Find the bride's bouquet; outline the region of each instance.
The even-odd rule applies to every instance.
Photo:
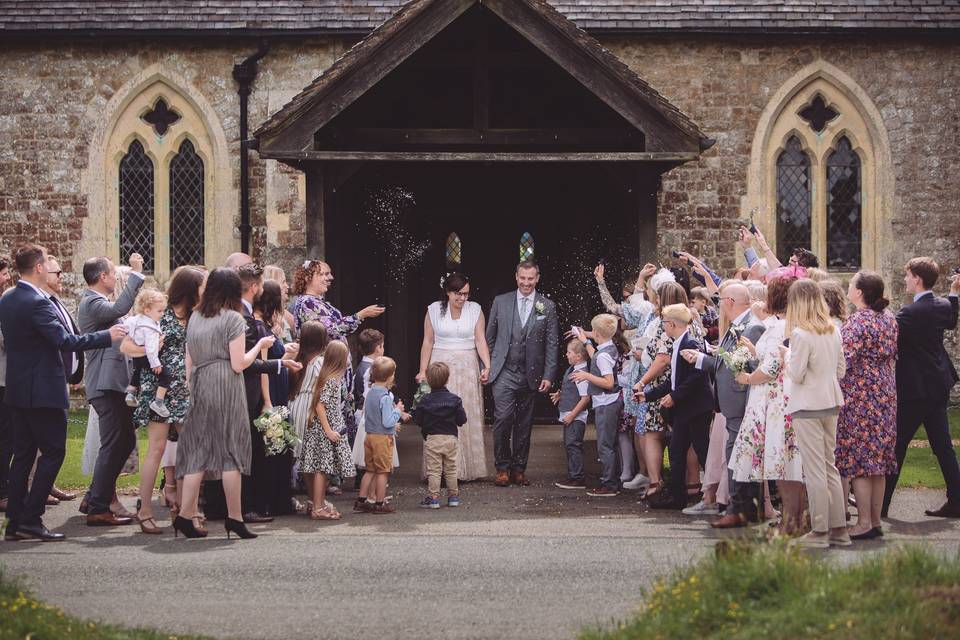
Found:
[[[279,455],[291,450],[300,442],[288,419],[289,415],[288,407],[283,406],[270,408],[253,421],[254,425],[263,436],[267,456]]]
[[[722,348],[718,348],[717,356],[721,359],[725,366],[731,370],[735,376],[746,370],[748,364],[752,359],[752,354],[745,346],[739,346],[734,349],[729,351]]]

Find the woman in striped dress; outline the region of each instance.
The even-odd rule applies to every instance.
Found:
[[[180,434],[176,469],[178,478],[183,478],[183,499],[180,515],[174,520],[174,529],[190,537],[201,537],[206,535],[197,525],[199,490],[205,471],[221,474],[228,512],[225,528],[244,537],[257,537],[246,530],[242,520],[241,497],[241,474],[249,474],[251,466],[251,440],[243,373],[257,358],[261,350],[271,347],[275,339],[272,335],[261,339],[251,350],[245,351],[246,322],[241,314],[241,281],[235,270],[219,267],[209,275],[200,304],[191,316],[187,330],[187,371],[191,402]]]

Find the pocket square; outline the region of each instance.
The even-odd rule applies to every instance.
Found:
[[[544,320],[546,319],[546,315],[538,315],[536,318],[537,321]]]

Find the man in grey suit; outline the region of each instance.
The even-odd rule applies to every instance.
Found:
[[[557,374],[559,330],[555,304],[536,290],[540,275],[539,268],[533,261],[520,262],[516,270],[517,290],[497,296],[493,302],[486,331],[486,337],[491,354],[491,369],[488,380],[492,387],[494,403],[494,451],[497,486],[507,486],[511,483],[521,486],[530,484],[524,476],[529,454],[535,395],[549,391]]]
[[[717,406],[726,419],[727,439],[725,448],[727,462],[730,459],[745,411],[749,387],[736,382],[734,373],[717,356],[685,351],[681,355],[699,368],[708,370],[714,377]],[[749,291],[743,284],[733,283],[723,287],[720,292],[720,316],[729,323],[727,330],[720,340],[719,347],[727,351],[733,351],[743,337],[755,344],[765,331],[765,326],[751,313]],[[727,468],[731,501],[724,516],[710,524],[716,528],[739,527],[758,520],[762,501],[759,483],[741,483],[733,481],[733,471]]]
[[[125,404],[125,394],[130,378],[126,360],[119,350],[119,342],[115,342],[110,348],[87,351],[84,379],[86,397],[98,414],[101,446],[96,460],[92,482],[81,509],[87,513],[87,524],[91,526],[109,526],[133,523],[131,518],[114,516],[110,509],[116,481],[137,441],[130,408]],[[114,264],[106,257],[89,258],[83,265],[83,277],[89,288],[81,295],[77,318],[81,332],[86,333],[109,329],[129,312],[144,281],[142,256],[132,253],[129,263],[132,270],[122,292],[114,303],[109,300],[114,291],[117,276]]]

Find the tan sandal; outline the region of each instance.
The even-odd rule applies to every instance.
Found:
[[[136,520],[140,527],[142,533],[147,534],[162,534],[163,530],[158,526],[154,517],[142,518],[137,513]]]
[[[310,516],[311,520],[339,520],[342,516],[337,512],[326,507],[316,510],[311,511]]]

